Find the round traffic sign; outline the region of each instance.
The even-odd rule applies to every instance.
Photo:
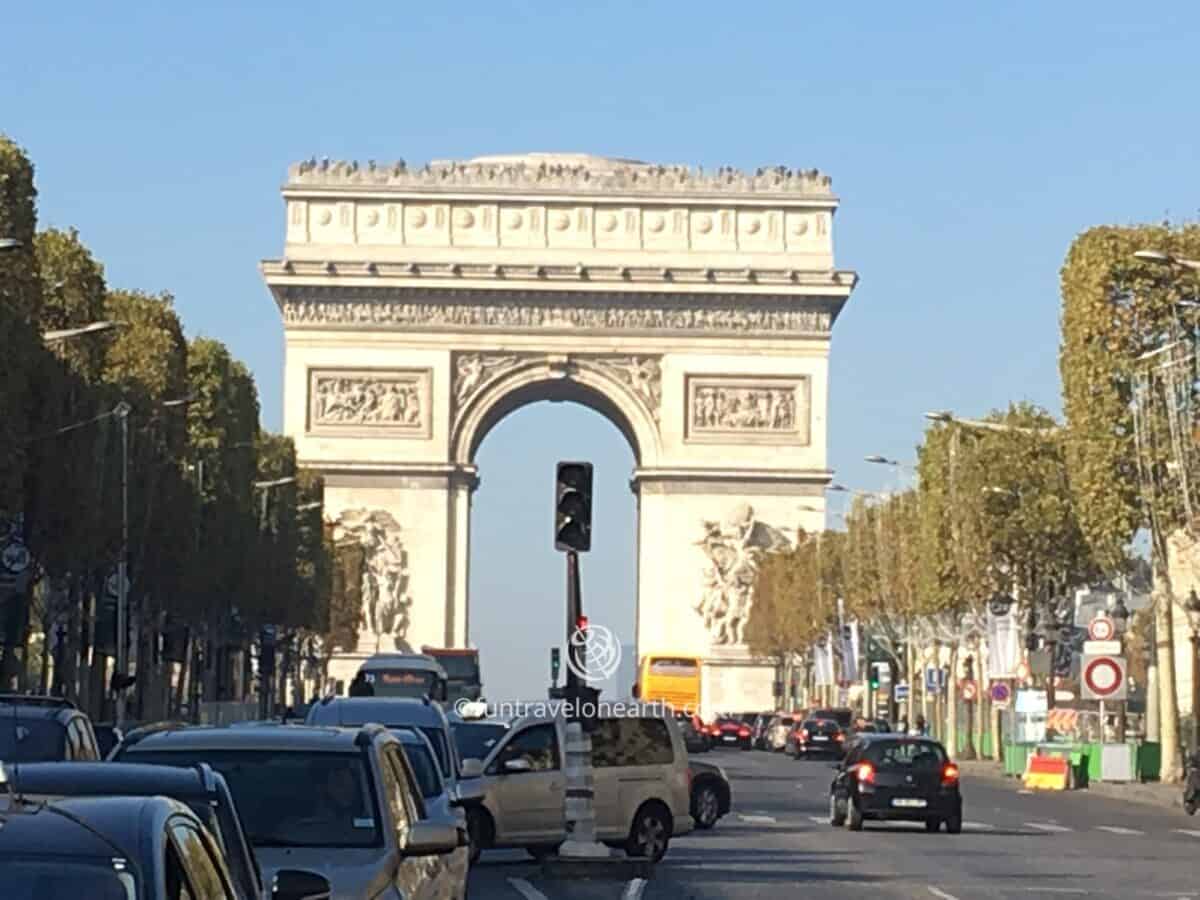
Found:
[[[1083,678],[1086,685],[1097,697],[1103,698],[1118,693],[1122,685],[1123,671],[1121,666],[1113,657],[1097,657],[1086,664],[1083,673]]]
[[[1002,681],[992,682],[990,689],[990,697],[993,702],[999,704],[1007,703],[1012,695],[1008,684]]]
[[[0,562],[9,573],[16,575],[22,573],[29,567],[31,560],[30,553],[23,543],[14,541],[5,545],[0,554]]]
[[[1114,620],[1105,615],[1098,615],[1089,622],[1088,631],[1089,639],[1095,641],[1106,641],[1111,640],[1115,637],[1116,629]]]
[[[966,680],[964,679],[960,686],[963,701],[971,702],[977,697],[977,684],[972,680]]]

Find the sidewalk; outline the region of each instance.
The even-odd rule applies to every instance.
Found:
[[[1137,783],[1115,783],[1093,782],[1081,790],[1092,794],[1132,802],[1170,808],[1181,808],[1181,787],[1157,782]],[[958,764],[963,773],[976,778],[986,778],[998,781],[1009,781],[1015,785],[1020,783],[1017,779],[1009,779],[1004,773],[1000,763],[989,760],[961,761]]]

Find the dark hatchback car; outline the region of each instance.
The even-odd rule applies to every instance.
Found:
[[[922,821],[929,832],[936,832],[944,822],[948,834],[961,833],[963,808],[958,767],[950,761],[941,744],[931,739],[893,734],[863,734],[853,742],[833,779],[830,791],[830,823],[836,827],[844,825],[852,831],[862,830],[864,820],[905,821]]]
[[[208,765],[202,763],[189,768],[130,763],[94,763],[65,766],[53,763],[41,763],[20,766],[16,786],[25,800],[50,802],[65,798],[93,796],[169,797],[188,806],[220,844],[238,891],[239,900],[258,900],[264,896],[259,866],[243,831],[242,824],[225,780]]]
[[[737,746],[744,750],[751,750],[751,730],[748,724],[736,718],[721,718],[715,724],[713,731],[714,743],[719,746]]]
[[[233,883],[220,849],[189,808],[165,797],[91,797],[46,804],[0,803],[0,895],[7,900],[40,900],[44,898],[71,898],[78,900],[175,900],[182,897],[233,897]]]
[[[810,758],[819,755],[842,757],[845,748],[846,732],[836,721],[829,719],[807,719],[794,727],[788,737],[788,751],[794,759]]]
[[[10,763],[80,761],[98,761],[101,757],[90,719],[71,702],[62,698],[31,695],[0,694],[0,761]]]

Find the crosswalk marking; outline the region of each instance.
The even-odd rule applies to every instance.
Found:
[[[1119,835],[1127,835],[1131,836],[1142,835],[1146,832],[1137,829],[1115,826],[1102,825],[1096,827],[1096,829]]]
[[[987,823],[977,822],[964,822],[963,825],[964,829],[978,831],[987,831],[994,830],[994,826]]]
[[[773,824],[777,821],[775,817],[767,815],[753,815],[739,814],[738,818],[742,821],[747,823],[766,824]]]
[[[1050,823],[1044,823],[1026,822],[1024,826],[1051,833],[1070,832],[1071,828]]]
[[[829,824],[829,820],[828,817],[814,816],[810,816],[809,820],[817,824]]]
[[[1173,829],[1173,831],[1177,833],[1187,835],[1196,838],[1200,838],[1200,830],[1178,829]]]

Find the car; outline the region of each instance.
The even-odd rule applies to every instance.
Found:
[[[809,758],[819,754],[841,757],[844,752],[847,734],[835,720],[810,718],[796,724],[788,735],[788,752],[795,759]]]
[[[235,885],[219,845],[189,807],[171,798],[157,797],[89,797],[30,804],[11,798],[7,808],[0,806],[0,869],[3,873],[3,896],[7,898],[85,898],[95,900],[177,900],[182,897],[221,898],[236,896]],[[300,900],[304,897],[329,897],[327,881],[285,870],[274,894],[275,900]]]
[[[788,734],[796,722],[796,718],[790,714],[781,714],[773,717],[767,728],[767,734],[765,742],[766,749],[775,752],[781,752],[786,749],[787,739]]]
[[[15,780],[10,770],[9,781],[26,801],[54,802],[61,799],[90,796],[166,796],[186,804],[216,839],[229,865],[239,900],[261,900],[269,895],[264,889],[258,863],[246,838],[238,812],[225,780],[204,762],[189,769],[128,763],[79,763],[68,765],[57,763],[35,763],[20,766]]]
[[[690,786],[690,810],[697,829],[707,830],[713,828],[719,819],[730,812],[732,803],[732,795],[731,784],[725,771],[719,765],[695,760],[689,760]]]
[[[766,742],[769,724],[776,714],[769,712],[757,714],[751,728],[751,738],[753,749],[763,750],[767,749]]]
[[[450,725],[459,758],[463,760],[474,759],[483,760],[509,729],[509,723],[497,720],[466,720],[450,715]]]
[[[696,716],[680,712],[674,714],[676,723],[684,739],[686,749],[690,753],[700,753],[707,752],[711,747],[711,738],[704,728],[703,724]]]
[[[744,750],[751,750],[751,730],[748,724],[735,717],[719,718],[715,725],[715,741],[718,746],[736,746]]]
[[[809,712],[807,718],[832,720],[838,723],[844,732],[849,733],[855,721],[855,715],[852,709],[845,707],[835,707],[831,708],[815,708]]]
[[[309,726],[359,727],[368,723],[377,723],[389,728],[417,728],[428,737],[436,752],[438,763],[444,777],[453,783],[457,780],[460,770],[460,760],[447,716],[440,705],[425,698],[375,697],[356,697],[348,698],[327,696],[310,707],[305,722]]]
[[[671,838],[693,830],[688,781],[688,757],[682,736],[672,717],[654,705],[629,705],[629,715],[598,718],[591,734],[596,830],[599,841],[624,848],[629,855],[659,860],[667,851]],[[482,848],[523,847],[537,859],[550,854],[565,838],[563,804],[566,781],[564,769],[565,724],[559,717],[529,716],[518,721],[483,762],[482,784],[484,800],[477,825]]]
[[[89,718],[70,701],[60,697],[14,694],[0,694],[0,760],[10,763],[78,761],[98,761],[101,757],[95,734]]]
[[[855,739],[838,768],[830,787],[830,823],[835,827],[843,825],[853,831],[861,831],[866,820],[923,821],[928,832],[935,832],[944,824],[948,833],[957,835],[962,829],[963,808],[959,769],[948,757],[943,746],[934,739],[895,734],[863,734]]]
[[[256,852],[265,882],[271,884],[278,871],[300,869],[320,875],[330,883],[335,897],[376,896],[389,889],[410,900],[432,900],[440,896],[429,857],[452,853],[467,840],[455,827],[420,819],[421,799],[412,789],[408,763],[398,738],[380,724],[353,728],[266,724],[256,727],[205,726],[147,731],[135,739],[127,738],[114,754],[114,761],[186,766],[205,760],[225,778],[242,815],[247,837]]]
[[[400,741],[409,765],[411,787],[421,801],[419,812],[420,819],[455,828],[460,831],[463,839],[453,852],[435,858],[440,871],[434,876],[446,900],[466,900],[468,870],[473,857],[477,859],[478,853],[469,842],[468,824],[461,805],[448,788],[439,770],[434,750],[427,737],[417,730],[396,729],[394,733]]]

